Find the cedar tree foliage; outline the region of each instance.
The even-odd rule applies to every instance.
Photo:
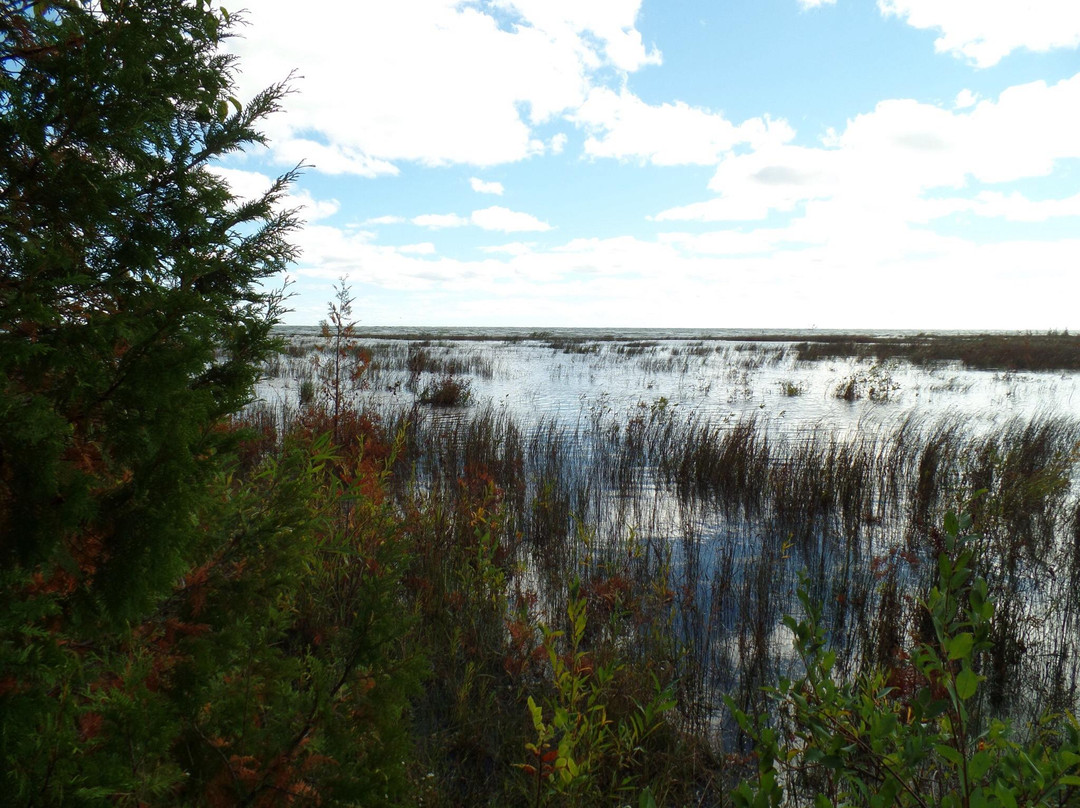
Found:
[[[397,651],[405,622],[395,606],[400,562],[392,512],[377,498],[381,474],[312,437],[240,476],[230,461],[237,436],[227,419],[247,402],[262,361],[275,347],[271,332],[282,298],[262,285],[291,262],[294,215],[280,208],[293,174],[278,179],[261,198],[240,201],[211,166],[214,159],[261,142],[260,121],[277,109],[288,87],[275,85],[243,105],[233,97],[235,63],[220,47],[237,20],[199,0],[0,1],[0,792],[5,805],[213,805],[386,804],[402,792],[405,733],[400,717],[417,669]]]
[[[183,570],[193,538],[193,514],[227,436],[217,425],[247,401],[261,361],[273,347],[269,332],[280,306],[280,294],[268,293],[259,282],[283,270],[295,254],[287,239],[297,220],[278,206],[293,176],[285,175],[260,198],[241,202],[210,166],[214,159],[263,140],[256,125],[276,109],[288,88],[272,86],[244,106],[232,96],[234,60],[219,49],[236,20],[198,0],[24,0],[0,5],[0,470],[0,566],[37,570],[95,620],[129,619]]]

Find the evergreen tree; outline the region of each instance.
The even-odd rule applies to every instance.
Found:
[[[220,48],[237,21],[199,0],[0,2],[0,792],[5,805],[332,804],[340,794],[374,806],[402,791],[402,710],[417,673],[405,674],[397,647],[404,624],[393,605],[397,589],[395,526],[386,509],[340,488],[344,474],[326,474],[316,443],[269,463],[242,484],[225,471],[236,434],[224,421],[247,401],[261,362],[275,347],[270,331],[282,301],[262,285],[294,258],[288,237],[297,220],[279,207],[293,175],[282,176],[259,200],[239,201],[211,167],[213,159],[262,141],[259,121],[277,109],[287,87],[273,86],[244,105],[233,99],[235,63]]]
[[[282,270],[295,255],[286,237],[296,224],[293,214],[277,210],[292,175],[280,178],[261,199],[241,203],[210,167],[212,160],[263,140],[257,124],[278,107],[287,87],[274,85],[243,107],[233,96],[235,62],[219,48],[237,21],[199,0],[27,0],[0,5],[0,472],[0,570],[33,572],[86,621],[129,619],[173,581],[186,564],[195,534],[193,517],[228,435],[217,426],[246,402],[261,361],[273,347],[270,332],[281,299],[259,283]]]

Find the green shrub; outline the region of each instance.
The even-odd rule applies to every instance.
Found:
[[[677,705],[670,690],[653,679],[653,691],[621,716],[614,711],[618,680],[625,672],[627,661],[618,658],[602,660],[585,649],[588,601],[574,584],[567,607],[569,634],[542,626],[544,650],[550,666],[553,689],[552,697],[538,704],[531,695],[526,700],[536,739],[526,745],[527,761],[520,766],[526,778],[525,790],[530,805],[622,805],[630,801],[642,805],[656,805],[647,776],[650,738],[666,727],[666,713]]]
[[[1024,743],[1005,722],[976,714],[983,658],[992,645],[989,639],[994,608],[985,581],[974,573],[980,539],[970,535],[971,517],[949,513],[945,518],[944,547],[937,560],[937,582],[922,604],[928,633],[892,670],[881,669],[847,682],[834,674],[835,653],[828,648],[820,604],[809,598],[805,580],[798,593],[805,612],[804,619],[784,618],[805,673],[794,681],[783,680],[771,693],[777,709],[777,726],[763,719],[756,724],[730,704],[741,726],[755,737],[759,771],[756,781],[743,783],[732,796],[737,806],[813,805],[817,808],[836,805],[948,807],[965,808],[1080,805],[1080,726],[1073,716],[1044,716]]]

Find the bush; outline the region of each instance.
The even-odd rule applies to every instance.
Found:
[[[1005,722],[981,718],[976,709],[984,656],[992,647],[989,637],[994,605],[987,595],[987,583],[973,572],[979,548],[979,538],[969,535],[970,516],[947,514],[943,548],[938,558],[937,581],[922,604],[928,635],[890,669],[881,669],[847,682],[834,675],[835,652],[828,649],[820,604],[810,600],[805,581],[798,592],[806,614],[802,620],[785,617],[805,673],[794,681],[783,680],[771,693],[777,708],[779,726],[754,725],[745,714],[732,708],[742,728],[755,736],[759,770],[756,782],[743,783],[733,795],[738,806],[814,805],[917,806],[1059,806],[1080,804],[1080,727],[1074,717],[1045,716],[1026,743],[1020,743]]]

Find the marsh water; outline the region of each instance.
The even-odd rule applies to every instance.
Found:
[[[942,515],[977,490],[986,492],[969,504],[983,537],[981,571],[998,601],[994,651],[987,657],[987,708],[1020,717],[1080,706],[1080,455],[1080,373],[1055,371],[974,370],[954,361],[917,365],[903,359],[831,358],[803,362],[786,332],[435,330],[373,329],[357,341],[366,364],[349,391],[359,406],[406,435],[409,460],[395,474],[412,485],[454,496],[456,482],[475,474],[497,486],[523,578],[553,613],[564,600],[566,580],[603,574],[615,564],[642,577],[664,576],[671,593],[670,630],[678,640],[684,703],[708,727],[724,692],[752,705],[763,685],[796,664],[780,616],[797,612],[796,581],[804,573],[813,596],[823,602],[842,671],[896,663],[918,629],[918,599],[930,585]],[[290,351],[268,374],[258,393],[268,411],[297,411],[319,372],[318,329],[287,329]],[[469,393],[463,406],[424,405],[425,392],[450,380]]]
[[[369,402],[393,401],[413,377],[408,358],[422,352],[435,375],[447,368],[470,382],[473,407],[491,404],[526,422],[544,418],[571,420],[600,408],[621,414],[664,400],[684,413],[729,422],[753,416],[772,430],[787,434],[826,429],[845,433],[892,428],[910,417],[959,418],[970,426],[990,429],[1011,419],[1080,414],[1080,374],[1055,371],[1032,372],[971,370],[956,362],[926,367],[895,359],[884,362],[853,358],[799,361],[783,331],[681,331],[567,329],[539,334],[521,329],[433,329],[420,335],[408,329],[376,329],[361,342],[373,352],[373,364],[362,393]],[[297,377],[270,381],[263,393],[270,400],[293,401],[298,389]],[[313,345],[319,341],[317,328],[295,327],[284,331],[292,344]],[[856,389],[849,401],[836,395],[840,386],[855,381]],[[867,335],[892,337],[900,332]]]

